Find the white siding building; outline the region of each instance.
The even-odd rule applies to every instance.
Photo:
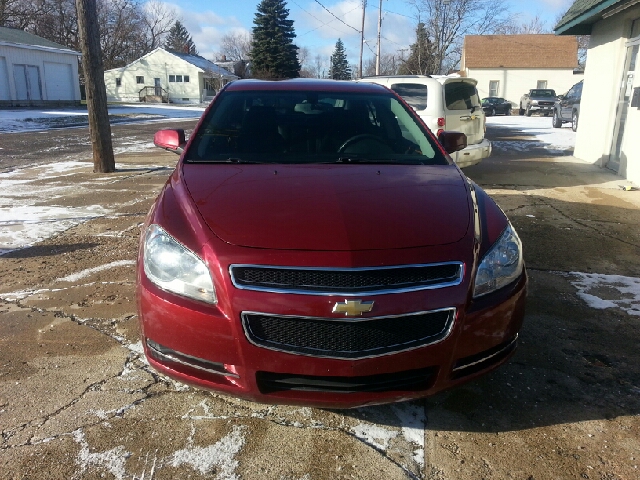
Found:
[[[640,128],[640,2],[636,0],[576,0],[555,28],[558,35],[590,35],[583,90],[581,99],[579,127],[577,132],[574,156],[591,163],[609,168],[640,186],[640,143],[637,136]]]
[[[80,54],[63,46],[20,30],[0,26],[0,106],[33,106],[58,104],[79,104],[81,99],[78,72],[78,58]]]
[[[180,53],[158,48],[126,66],[106,71],[104,75],[108,102],[140,102],[201,103],[212,97],[222,86],[238,77],[230,72],[199,56]]]
[[[575,37],[558,37],[552,34],[533,35],[471,35],[465,37],[461,62],[461,73],[478,81],[477,87],[480,97],[503,97],[517,107],[522,95],[531,89],[540,88],[554,89],[557,94],[563,94],[572,86],[583,78],[580,73],[574,74],[578,66],[577,41]]]

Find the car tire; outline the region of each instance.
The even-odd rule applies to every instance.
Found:
[[[562,125],[562,120],[559,118],[557,110],[554,110],[552,122],[553,128],[560,128]]]
[[[511,109],[510,107],[506,109],[505,115],[509,116],[513,113],[511,113]]]
[[[528,106],[525,113],[527,117],[529,117],[533,114],[532,113],[529,107]]]
[[[495,108],[492,108],[490,111],[489,116],[495,116],[496,114]]]
[[[572,116],[572,131],[575,132],[577,131],[578,125],[578,115],[577,111],[573,111]]]

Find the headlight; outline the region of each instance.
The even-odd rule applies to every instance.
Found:
[[[161,288],[174,293],[208,303],[217,303],[217,299],[209,270],[203,261],[192,252],[182,245],[158,225],[150,225],[145,234],[143,250],[143,259],[144,271],[149,280]]]
[[[476,274],[473,296],[478,297],[495,291],[509,284],[518,278],[521,274],[523,269],[522,248],[521,242],[513,227],[509,224],[501,236],[484,257],[481,262]]]
[[[538,101],[536,100],[532,100],[531,103],[533,105],[538,105]]]

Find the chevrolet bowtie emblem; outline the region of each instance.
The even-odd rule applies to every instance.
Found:
[[[353,316],[360,315],[363,313],[371,311],[373,307],[374,301],[366,301],[364,302],[360,300],[346,300],[343,302],[339,302],[334,305],[333,309],[333,313],[343,313],[347,316]]]

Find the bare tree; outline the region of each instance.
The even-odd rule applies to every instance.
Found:
[[[151,0],[142,5],[142,23],[145,27],[144,37],[145,39],[145,50],[150,51],[163,45],[169,31],[176,21],[177,13],[175,9],[167,4],[156,0]]]
[[[489,34],[497,32],[514,22],[514,16],[510,14],[507,6],[504,0],[406,0],[414,9],[418,22],[424,22],[428,37],[432,45],[432,51],[436,67],[436,73],[445,73],[456,67],[459,63],[461,55],[461,46],[465,35],[474,34]]]
[[[504,25],[495,31],[496,34],[515,35],[513,34],[545,34],[552,33],[551,29],[548,27],[547,23],[538,16],[537,16],[525,23],[515,23],[507,25]]]
[[[399,68],[402,60],[397,56],[393,54],[386,54],[382,53],[380,59],[380,75],[395,75],[399,73]],[[372,76],[376,75],[376,61],[375,57],[369,57],[364,61],[363,68],[363,76]]]
[[[219,55],[227,57],[226,58],[231,61],[236,61],[247,60],[250,56],[252,40],[252,35],[249,33],[236,32],[226,34],[221,38]]]

